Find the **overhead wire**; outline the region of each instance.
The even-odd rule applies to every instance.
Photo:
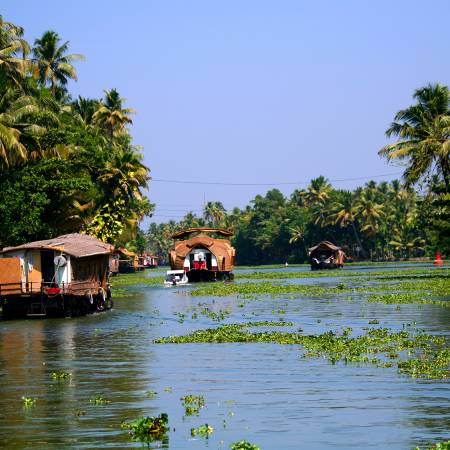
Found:
[[[153,182],[180,184],[212,185],[227,186],[271,186],[292,185],[309,184],[311,181],[296,181],[284,182],[262,183],[252,183],[232,182],[210,181],[188,180],[169,179],[155,178],[151,178]],[[393,173],[388,173],[384,174],[372,175],[360,177],[345,178],[335,179],[328,179],[328,182],[333,183],[337,182],[354,181],[358,181],[376,178],[380,178],[385,177],[402,175],[404,172],[397,172]]]

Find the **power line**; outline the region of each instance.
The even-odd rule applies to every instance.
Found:
[[[163,179],[155,178],[151,178],[153,182],[180,184],[212,185],[229,186],[266,186],[289,185],[295,185],[308,184],[311,182],[309,181],[277,182],[271,183],[245,183],[223,182],[205,181],[185,180]],[[357,181],[391,176],[395,176],[402,175],[404,172],[395,172],[397,173],[392,173],[373,175],[361,177],[334,179],[327,180],[331,183],[350,181]]]

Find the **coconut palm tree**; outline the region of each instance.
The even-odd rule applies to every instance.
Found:
[[[71,110],[74,116],[76,121],[85,128],[92,128],[94,125],[94,120],[93,116],[98,108],[100,102],[97,100],[86,98],[79,96],[77,100],[73,101],[71,105]]]
[[[363,191],[361,195],[360,195],[354,208],[354,212],[355,216],[360,222],[362,224],[361,229],[366,235],[371,236],[375,235],[379,228],[381,221],[385,214],[383,210],[383,205],[376,203],[370,191]]]
[[[356,210],[356,204],[355,197],[352,192],[346,191],[342,191],[340,195],[340,200],[332,205],[332,213],[330,217],[330,222],[343,228],[351,226],[355,239],[364,259],[366,257],[364,249],[359,235],[355,224],[356,220],[355,212]]]
[[[305,200],[308,205],[312,205],[316,203],[324,204],[329,199],[332,188],[327,179],[322,176],[320,176],[311,180],[310,184],[307,189],[308,190],[300,195],[304,196]]]
[[[130,108],[123,108],[124,99],[121,98],[117,90],[113,88],[109,91],[105,91],[105,99],[101,101],[96,112],[93,114],[93,119],[96,124],[105,131],[111,141],[114,137],[122,135],[126,133],[126,125],[133,123],[129,116],[136,111]]]
[[[23,80],[27,70],[31,68],[30,61],[25,58],[31,50],[27,41],[23,39],[24,32],[23,28],[15,25],[13,23],[4,21],[3,16],[0,15],[0,82],[4,85],[11,83],[16,87],[22,87]]]
[[[204,207],[203,216],[205,220],[211,224],[211,226],[219,227],[222,226],[224,221],[226,217],[226,210],[221,202],[214,202],[208,201]]]
[[[27,159],[29,146],[35,144],[35,138],[43,129],[30,121],[30,117],[33,113],[37,113],[39,109],[35,100],[31,97],[23,95],[18,89],[9,88],[0,93],[0,161],[2,165],[7,166],[13,165]]]
[[[84,60],[84,56],[80,54],[66,54],[69,47],[69,42],[67,41],[60,45],[61,38],[55,31],[45,31],[41,38],[35,40],[33,49],[34,61],[37,67],[38,73],[38,80],[42,86],[49,84],[53,95],[56,96],[58,87],[64,89],[70,79],[77,80],[77,73],[75,68],[72,64],[73,61],[80,60]]]
[[[139,188],[145,188],[149,179],[149,170],[142,162],[142,155],[132,149],[120,150],[106,165],[98,180],[105,186],[106,192],[114,197],[119,197],[123,196],[131,199],[134,198],[138,200],[142,198]]]
[[[386,131],[387,137],[395,136],[399,138],[397,142],[387,145],[380,150],[379,154],[390,160],[405,160],[407,164],[404,174],[405,182],[410,185],[417,183],[420,179],[429,175],[435,170],[440,174],[446,186],[447,192],[450,192],[450,95],[448,87],[438,84],[430,84],[425,87],[416,90],[413,97],[418,103],[398,112],[395,116],[394,121]]]

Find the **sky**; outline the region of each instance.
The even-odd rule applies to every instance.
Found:
[[[288,196],[295,188],[305,188],[311,178],[324,175],[338,188],[352,189],[372,178],[378,181],[397,179],[403,167],[388,165],[376,152],[388,142],[384,133],[397,111],[412,104],[413,91],[431,82],[449,83],[450,1],[384,0],[309,0],[233,0],[221,1],[201,0],[57,1],[1,0],[0,11],[4,19],[25,27],[25,36],[31,43],[46,30],[56,30],[64,40],[70,41],[70,52],[85,54],[86,61],[76,63],[79,79],[68,86],[74,96],[101,98],[105,89],[117,88],[127,105],[136,110],[131,131],[135,144],[141,146],[152,175],[148,196],[156,206],[153,221],[161,222],[180,219],[188,210],[200,214],[205,201],[221,201],[227,209],[245,206],[256,195],[275,187]]]

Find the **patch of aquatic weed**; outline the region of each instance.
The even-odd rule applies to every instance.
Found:
[[[426,449],[424,447],[424,450],[450,450],[450,440],[449,440],[438,443],[430,444],[429,445]],[[422,450],[418,447],[414,447],[416,448],[413,450]]]
[[[247,328],[292,325],[286,322],[252,322],[226,325],[216,328],[197,330],[183,336],[170,336],[157,339],[155,343],[273,343],[285,345],[299,345],[303,347],[303,358],[325,358],[334,365],[338,362],[349,363],[363,363],[375,365],[379,367],[392,367],[396,363],[399,373],[406,374],[414,378],[425,378],[442,379],[449,377],[450,351],[447,347],[447,342],[444,337],[422,333],[409,333],[405,331],[393,332],[385,328],[377,328],[369,329],[364,335],[352,336],[352,328],[345,328],[340,331],[329,331],[316,335],[304,335],[298,332],[263,331],[257,332],[249,331]]]
[[[431,298],[423,298],[432,294],[428,293],[417,294],[413,293],[387,293],[389,294],[370,295],[367,299],[368,302],[378,303],[393,304],[409,304],[413,303],[420,304],[428,304],[441,306],[446,307],[450,307],[450,301],[446,300],[442,300]]]
[[[265,281],[259,282],[227,283],[216,283],[208,285],[204,285],[190,291],[187,295],[196,296],[232,296],[237,295],[244,298],[250,298],[255,295],[269,295],[274,296],[290,294],[296,294],[306,296],[321,296],[329,294],[337,294],[357,292],[376,292],[385,291],[389,289],[388,285],[378,286],[370,286],[358,287],[346,286],[342,283],[339,283],[335,286],[284,284]]]
[[[378,278],[384,278],[388,279],[395,278],[403,278],[418,277],[433,278],[450,275],[450,270],[447,268],[438,269],[429,267],[429,268],[382,270],[369,272],[365,271],[344,270],[310,271],[288,271],[266,272],[236,273],[236,279],[269,279],[316,278],[339,277],[363,277],[369,279]]]
[[[145,272],[136,272],[138,273],[126,274],[121,274],[110,279],[111,284],[113,288],[117,288],[136,285],[161,285],[165,278],[161,276],[151,277],[146,276]]]

